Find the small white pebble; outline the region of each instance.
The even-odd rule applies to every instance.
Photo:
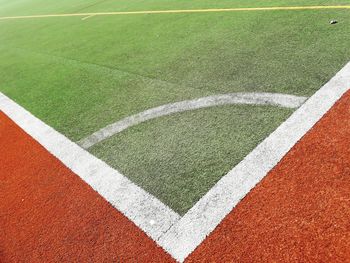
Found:
[[[150,220],[149,222],[152,226],[153,224],[154,226],[155,222],[154,220]]]

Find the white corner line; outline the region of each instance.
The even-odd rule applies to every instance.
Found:
[[[44,123],[13,101],[0,92],[0,109],[27,133],[37,141],[52,154],[102,196],[118,210],[121,212],[145,232],[150,237],[155,240],[180,218],[180,216],[156,198],[137,186],[120,173],[86,151],[52,128]]]
[[[334,104],[350,87],[350,62],[345,67],[340,70],[334,77],[311,97],[283,123],[226,175],[177,222],[158,240],[158,244],[162,246],[165,250],[177,260],[183,262],[186,258],[215,228],[224,218],[252,188],[264,178],[267,174],[287,153],[323,116]]]
[[[100,142],[124,130],[149,120],[168,115],[181,112],[217,106],[237,104],[252,105],[265,105],[278,106],[286,108],[296,108],[301,106],[307,98],[305,97],[300,97],[292,95],[276,93],[259,93],[253,92],[251,93],[233,93],[216,95],[171,103],[152,108],[125,118],[109,125],[97,131],[78,142],[81,147],[87,149]]]
[[[58,132],[44,123],[0,92],[0,109],[25,131],[87,183],[116,208],[126,216],[169,253],[176,261],[183,262],[186,258],[210,233],[236,205],[283,157],[316,123],[350,87],[350,62],[326,84],[311,97],[283,123],[226,175],[181,218],[180,216],[157,199],[133,183],[121,174],[74,143]]]

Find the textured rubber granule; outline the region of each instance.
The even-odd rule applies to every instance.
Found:
[[[137,227],[107,202],[102,197],[10,120],[0,111],[0,262],[162,262],[174,261]]]
[[[336,103],[336,104],[293,148],[282,160],[239,204],[224,220],[206,240],[188,257],[187,262],[337,262],[350,262],[350,91]]]

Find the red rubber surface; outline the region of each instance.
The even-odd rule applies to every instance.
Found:
[[[194,252],[188,257],[187,262],[350,262],[350,92],[348,92],[326,115],[238,205]],[[110,205],[97,193],[4,115],[0,112],[0,262],[174,262],[171,258],[139,229],[119,212]]]
[[[137,227],[120,213],[84,182],[11,121],[0,111],[0,262],[162,262],[174,261]]]
[[[195,251],[188,259],[188,262],[315,262],[350,262],[350,92],[348,92],[302,139],[283,159],[236,207],[204,242]]]

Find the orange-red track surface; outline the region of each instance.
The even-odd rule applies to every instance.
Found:
[[[114,208],[89,186],[54,157],[4,115],[0,113],[0,181],[0,262],[119,262],[172,262],[173,260],[135,225]]]
[[[198,248],[187,258],[187,262],[350,262],[350,92],[348,92],[302,139],[283,159],[236,207]],[[0,262],[168,262],[173,260],[129,220],[109,204],[92,189],[10,120],[0,112]]]

